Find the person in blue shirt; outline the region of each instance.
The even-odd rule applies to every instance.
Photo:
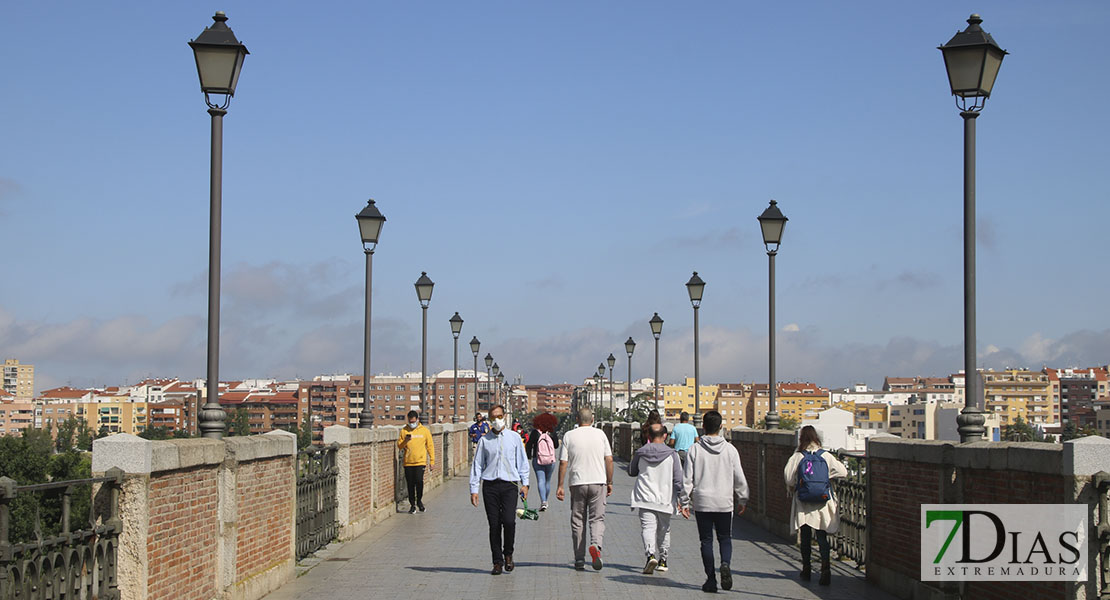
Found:
[[[690,415],[684,411],[680,414],[680,423],[674,426],[673,430],[668,440],[668,444],[672,446],[678,453],[683,466],[685,464],[687,453],[691,446],[699,440],[696,428],[692,425],[688,423]]]
[[[489,537],[493,564],[492,575],[500,575],[503,571],[511,572],[514,568],[513,556],[515,535],[515,521],[518,495],[526,497],[528,492],[530,469],[523,442],[519,434],[506,427],[505,412],[503,406],[495,406],[488,413],[493,428],[479,438],[470,472],[471,503],[477,508],[479,504],[479,487],[481,490],[489,526]]]
[[[475,416],[475,423],[468,428],[470,439],[473,444],[477,444],[480,438],[489,432],[489,424],[484,419],[482,414],[479,411]]]

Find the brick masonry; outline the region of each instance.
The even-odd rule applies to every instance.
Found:
[[[375,451],[374,445],[358,445],[351,448],[350,468],[351,488],[350,521],[355,521],[367,517],[373,513],[374,503],[374,497],[372,463]]]
[[[262,572],[280,562],[294,558],[292,551],[292,531],[289,525],[289,507],[294,505],[294,487],[289,484],[293,472],[293,458],[285,456],[247,462],[239,465],[237,483],[238,520],[237,525],[236,579],[242,580]]]
[[[218,521],[218,485],[217,468],[213,465],[165,473],[151,477],[148,494],[149,504],[152,508],[149,515],[147,550],[148,560],[147,595],[148,599],[212,598],[217,595],[217,565],[213,557],[217,543]]]

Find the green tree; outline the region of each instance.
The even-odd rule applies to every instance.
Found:
[[[172,437],[176,439],[185,439],[195,437],[189,431],[182,429],[177,429],[172,431]]]
[[[300,427],[297,433],[298,439],[298,449],[304,449],[312,445],[313,437],[313,433],[311,423],[309,419],[305,418]]]
[[[96,439],[100,439],[108,436],[112,434],[107,425],[102,425],[99,429],[96,435]]]
[[[780,417],[779,430],[786,430],[795,431],[799,429],[800,424],[795,418],[789,417]],[[754,428],[757,429],[767,429],[766,421],[765,418],[758,420]]]
[[[1017,417],[1012,424],[1003,425],[1001,435],[1002,440],[1019,442],[1030,441],[1043,441],[1043,435],[1035,429],[1021,417]]]
[[[230,436],[249,436],[250,432],[249,413],[245,407],[238,407],[233,414],[231,419]]]
[[[648,392],[644,392],[634,396],[629,406],[618,412],[618,417],[623,421],[627,422],[644,423],[652,410],[656,410],[656,405],[653,393]]]
[[[165,440],[170,438],[170,432],[166,427],[160,426],[147,427],[144,431],[139,433],[139,437],[150,440]]]
[[[78,423],[84,421],[79,421],[73,414],[64,421],[57,424],[54,444],[56,452],[63,452],[76,448],[76,443],[75,438],[79,427]]]
[[[87,423],[84,419],[78,419],[76,430],[76,441],[75,443],[76,449],[84,451],[91,451],[92,447],[93,437],[92,432]]]

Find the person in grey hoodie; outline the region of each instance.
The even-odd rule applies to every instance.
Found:
[[[647,558],[643,573],[652,574],[655,570],[666,571],[670,540],[670,520],[677,506],[685,506],[688,501],[683,485],[683,473],[678,453],[664,443],[668,432],[661,423],[655,422],[645,430],[649,442],[637,450],[629,464],[628,471],[630,475],[637,478],[631,496],[630,508],[639,510],[643,541]]]
[[[734,507],[737,515],[742,513],[750,494],[737,449],[720,435],[722,416],[718,411],[708,411],[703,418],[704,433],[688,452],[684,473],[684,490],[690,497],[691,504],[683,508],[683,514],[688,517],[691,507],[695,514],[701,545],[701,555],[707,579],[701,588],[705,592],[716,593],[717,583],[714,567],[713,534],[715,530],[721,555],[720,575],[722,589],[729,590],[733,586],[730,565],[732,551],[731,536],[731,520]]]

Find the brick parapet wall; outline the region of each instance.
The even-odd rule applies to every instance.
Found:
[[[95,441],[92,470],[97,476],[116,466],[126,473],[120,501],[120,512],[124,524],[118,561],[119,587],[123,600],[211,600],[256,600],[295,577],[296,493],[296,435],[276,430],[264,435],[218,439],[151,441],[122,433]],[[337,489],[340,537],[348,539],[396,512],[396,483],[400,476],[396,427],[379,427],[364,431],[332,426],[325,430],[325,443],[336,442]],[[432,425],[437,455],[436,468],[427,472],[426,490],[442,485],[446,473],[468,474],[469,444],[466,425]]]
[[[1110,471],[1110,439],[1084,438],[1061,444],[985,442],[959,445],[946,442],[876,438],[868,441],[868,489],[869,497],[867,579],[899,597],[941,599],[961,597],[959,583],[920,582],[920,506],[929,503],[1085,504],[1091,507],[1098,501],[1091,478],[1098,471]],[[1089,547],[1088,583],[1042,582],[965,582],[962,593],[965,598],[1004,599],[1009,598],[1065,600],[1097,598],[1097,535]],[[1090,527],[1097,527],[1097,510],[1089,509]]]
[[[788,431],[767,431],[738,427],[730,432],[731,442],[737,449],[749,488],[749,500],[743,517],[783,537],[792,538],[789,528],[790,499],[787,494],[783,473],[786,463],[795,449],[796,433]]]

